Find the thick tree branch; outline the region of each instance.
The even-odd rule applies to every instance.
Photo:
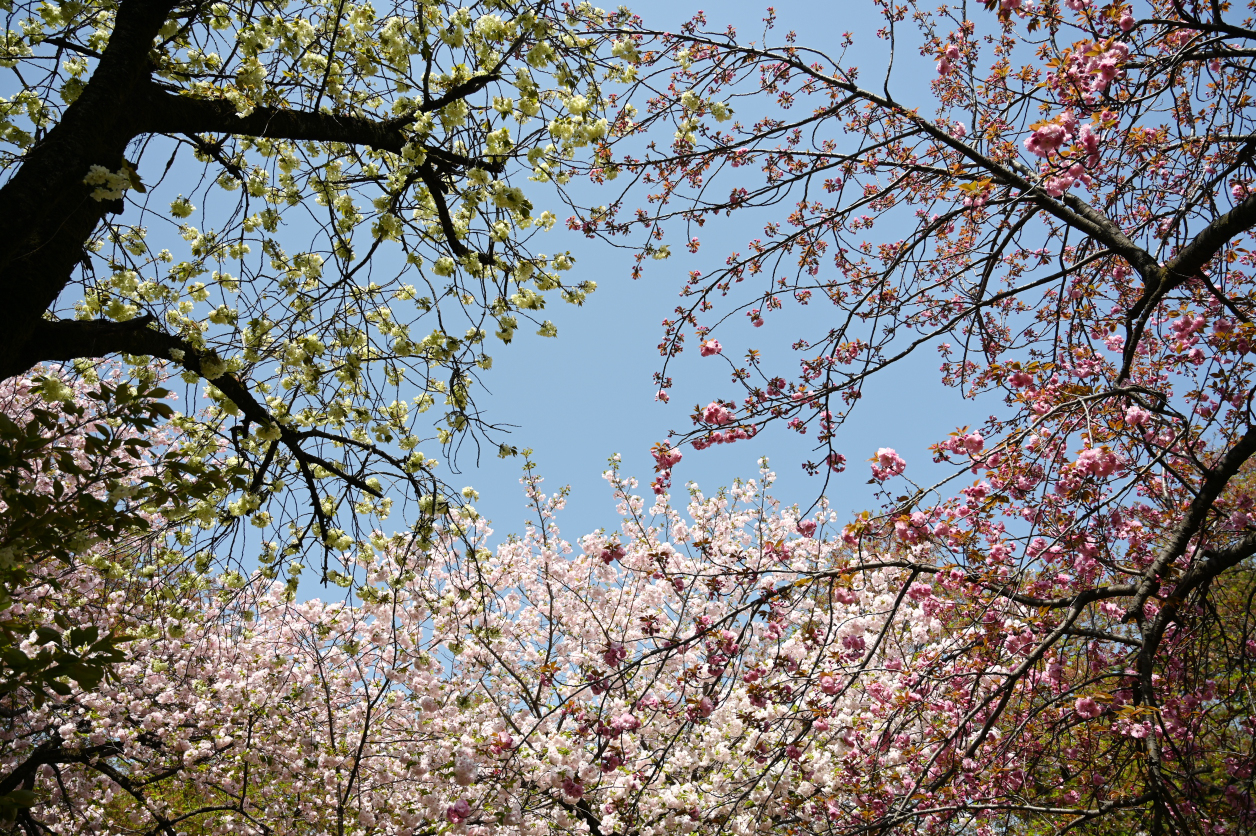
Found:
[[[29,338],[12,353],[0,354],[0,379],[7,379],[22,374],[41,362],[65,362],[84,357],[103,357],[121,352],[146,354],[161,353],[149,350],[134,352],[131,347],[144,343],[157,341],[163,335],[146,327],[155,320],[151,315],[126,322],[117,322],[105,320],[76,321],[68,320],[57,321],[39,320],[34,327]]]
[[[426,162],[418,167],[418,171],[431,196],[437,211],[438,218],[449,245],[456,255],[462,257],[470,252],[458,239],[451,215],[444,197],[445,188],[440,176],[433,167]]]
[[[0,294],[9,302],[0,318],[0,377],[21,373],[38,361],[107,356],[116,344],[161,341],[140,326],[111,323],[48,323],[41,318],[60,294],[83,257],[83,246],[112,204],[91,197],[92,187],[82,182],[92,164],[118,171],[127,142],[139,134],[154,133],[191,135],[205,153],[215,150],[201,142],[197,134],[247,135],[267,138],[335,142],[399,153],[410,139],[407,129],[415,114],[387,120],[261,106],[242,118],[229,100],[201,99],[176,93],[152,81],[148,53],[154,37],[175,6],[174,0],[122,0],[115,29],[84,92],[42,142],[30,151],[15,175],[0,189],[0,218],[7,233],[0,247]],[[456,256],[470,252],[456,239],[440,186],[444,174],[476,166],[498,173],[504,169],[504,160],[480,160],[432,147],[421,176],[433,194],[442,227]],[[500,66],[455,86],[420,110],[434,110],[481,90],[500,77]],[[164,356],[158,347],[130,352]],[[234,165],[216,155],[237,176]]]
[[[40,321],[15,363],[0,355],[0,373],[7,377],[22,373],[39,362],[66,361],[83,357],[101,357],[122,353],[158,357],[204,376],[204,364],[213,359],[213,353],[200,351],[179,336],[169,334],[151,327],[156,321],[151,315],[125,322],[101,320],[77,321]],[[380,491],[358,476],[347,472],[339,465],[304,449],[301,444],[306,435],[276,421],[268,408],[261,402],[233,375],[223,374],[207,380],[243,412],[245,420],[263,426],[277,426],[280,432],[280,441],[291,453],[308,476],[311,465],[323,467],[357,489],[377,497],[381,496]],[[328,533],[328,520],[322,511],[317,492],[311,479],[311,499],[323,537]]]
[[[1205,586],[1218,576],[1256,553],[1256,533],[1250,533],[1228,548],[1206,551],[1206,559],[1195,561],[1165,598],[1164,603],[1146,632],[1144,643],[1147,649],[1140,656],[1140,668],[1145,654],[1148,668],[1169,624],[1175,619],[1181,606],[1190,594],[1200,587]]]
[[[1173,258],[1165,266],[1165,271],[1172,281],[1173,286],[1198,274],[1209,261],[1228,243],[1241,234],[1256,226],[1256,193],[1247,196],[1230,210],[1216,218]]]
[[[1172,537],[1162,549],[1159,556],[1145,572],[1134,594],[1134,600],[1127,612],[1127,618],[1141,619],[1143,606],[1151,595],[1159,589],[1161,575],[1179,558],[1185,553],[1189,543],[1200,531],[1208,513],[1232,477],[1238,473],[1243,464],[1256,454],[1256,428],[1251,428],[1229,449],[1215,467],[1210,470]],[[1155,653],[1149,641],[1150,652]]]
[[[1126,314],[1127,338],[1119,379],[1125,379],[1129,373],[1149,317],[1162,298],[1185,281],[1197,276],[1209,281],[1202,274],[1203,267],[1228,243],[1238,235],[1256,226],[1256,193],[1246,197],[1229,211],[1216,218],[1162,268],[1149,271],[1140,270],[1146,282],[1143,293]],[[1253,147],[1249,143],[1243,153],[1250,156]],[[1218,297],[1232,307],[1229,301],[1217,293]],[[1236,312],[1240,319],[1247,318]]]
[[[383,121],[353,116],[343,116],[322,112],[299,111],[273,107],[257,107],[249,115],[241,116],[230,101],[223,99],[205,99],[171,93],[152,83],[143,93],[143,115],[137,122],[137,133],[215,133],[303,141],[335,142],[369,147],[399,154],[408,139],[402,129],[409,121],[404,119]]]
[[[459,84],[453,86],[441,96],[425,103],[419,108],[420,112],[435,112],[452,103],[475,93],[484,88],[493,81],[501,80],[500,74],[496,68],[493,72],[475,76]]]
[[[119,123],[132,117],[128,110],[118,106],[149,73],[148,53],[154,38],[175,4],[174,0],[125,0],[119,5],[116,23],[104,53],[81,95],[67,108],[60,122],[27,155],[26,161],[0,190],[0,223],[6,231],[4,244],[0,246],[0,271],[29,247],[28,236],[48,218],[57,216],[67,184],[82,179],[90,164],[98,162],[100,140],[114,133]],[[79,183],[75,191],[85,195],[87,190]]]
[[[334,142],[368,147],[399,154],[409,138],[404,129],[414,121],[410,116],[386,120],[271,107],[258,107],[242,118],[228,100],[198,98],[172,93],[153,83],[144,92],[144,115],[139,124],[142,133],[157,133],[195,135],[200,133],[254,136],[280,140]],[[459,169],[479,167],[497,174],[504,170],[504,162],[470,157],[440,148],[421,146],[429,158],[442,168]]]

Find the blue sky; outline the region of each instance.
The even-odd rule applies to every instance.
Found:
[[[661,321],[671,313],[687,272],[714,267],[758,234],[768,214],[708,224],[699,255],[681,250],[664,262],[651,261],[646,276],[635,282],[630,278],[631,256],[556,227],[537,248],[548,251],[571,249],[578,262],[572,279],[593,279],[600,286],[581,309],[558,303],[545,311],[560,329],[556,340],[527,336],[496,352],[494,368],[482,379],[493,394],[480,400],[491,419],[515,424],[510,443],[532,447],[547,493],[569,483],[573,491],[560,525],[569,539],[617,522],[609,489],[601,477],[611,453],[622,454],[624,473],[639,476],[643,493],[653,475],[649,447],[667,436],[668,429],[687,430],[691,407],[718,397],[737,398],[725,362],[689,351],[669,371],[675,382],[670,405],[655,402],[652,373],[660,368]],[[929,349],[867,384],[863,403],[839,435],[838,444],[851,462],[846,473],[834,477],[826,493],[840,514],[874,506],[867,459],[881,446],[896,447],[908,462],[907,477],[922,477],[931,470],[926,447],[963,423],[980,423],[982,416],[939,383],[938,354]],[[814,432],[802,438],[779,425],[750,440],[696,452],[689,450],[675,473],[673,497],[682,499],[684,482],[695,481],[708,493],[738,477],[755,476],[759,457],[767,454],[780,478],[773,493],[781,500],[809,505],[821,491],[822,479],[805,475],[799,464],[812,455]],[[778,6],[777,42],[791,28],[799,31],[799,43],[825,50],[836,47],[844,30],[857,34],[855,59],[868,71],[884,67],[885,45],[872,36],[881,23],[871,5],[799,2]],[[445,472],[451,484],[472,484],[482,493],[477,508],[492,521],[498,536],[517,529],[526,515],[518,459],[499,460],[490,454],[477,470],[467,456],[461,478]],[[801,309],[788,306],[756,330],[739,323],[717,333],[729,357],[740,358],[751,345],[778,359],[778,370],[796,371],[796,359],[787,348],[802,332]],[[733,23],[744,38],[757,38],[765,5],[737,1],[706,10],[711,29]],[[650,27],[674,30],[701,5],[652,1],[631,5]],[[809,325],[823,324],[825,312],[808,308]]]

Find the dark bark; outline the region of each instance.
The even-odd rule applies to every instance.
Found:
[[[0,310],[0,367],[5,378],[19,372],[16,357],[32,357],[31,338],[45,311],[53,304],[84,257],[84,245],[110,206],[91,197],[92,188],[82,181],[93,164],[119,171],[127,144],[134,136],[129,105],[149,74],[148,50],[175,3],[170,0],[125,0],[119,7],[115,29],[95,71],[79,98],[67,108],[61,121],[28,152],[19,169],[0,190],[0,224],[7,232],[0,246],[0,296],[6,303]]]
[[[178,0],[121,0],[115,30],[83,92],[46,136],[27,152],[18,169],[0,191],[0,218],[6,232],[0,243],[0,381],[23,374],[39,363],[126,354],[159,358],[203,376],[203,363],[218,360],[212,351],[194,346],[150,313],[122,323],[108,320],[55,320],[49,312],[89,257],[86,247],[102,219],[122,201],[96,200],[84,179],[94,164],[119,173],[129,144],[146,135],[190,136],[206,154],[218,145],[210,137],[240,135],[299,141],[334,142],[398,153],[406,142],[413,115],[384,120],[262,106],[242,118],[227,100],[195,98],[154,79],[149,53],[161,27],[179,5]],[[361,448],[361,454],[385,461],[406,477],[417,492],[422,487],[402,461],[368,444],[279,424],[264,401],[250,392],[247,382],[229,373],[212,378],[213,385],[241,410],[243,424],[279,425],[280,436],[253,477],[256,491],[279,446],[288,451],[307,482],[317,534],[324,541],[332,521],[321,506],[311,469],[320,466],[360,491],[379,496],[361,472],[353,473],[305,448],[304,443],[313,436]],[[468,251],[456,240],[442,191],[446,177],[473,166],[500,173],[504,168],[503,159],[473,159],[442,148],[424,148],[428,156],[416,177],[431,186],[452,249],[461,256]],[[477,91],[499,77],[497,71],[472,78],[423,106],[430,110]]]
[[[176,347],[171,337],[148,327],[154,321],[151,316],[125,322],[116,322],[105,320],[73,321],[52,321],[37,319],[27,331],[26,338],[11,350],[0,354],[0,379],[15,376],[24,372],[40,362],[63,362],[83,357],[103,357],[122,352],[166,357],[169,347]]]
[[[189,133],[215,133],[244,135],[280,139],[337,142],[399,153],[406,139],[402,129],[410,119],[380,121],[351,116],[340,116],[324,112],[297,111],[271,107],[258,107],[249,115],[241,117],[231,102],[224,99],[198,99],[171,92],[150,81],[143,86],[137,110],[139,117],[132,125],[133,134],[150,133],[184,134]]]

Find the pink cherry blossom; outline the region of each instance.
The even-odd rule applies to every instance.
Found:
[[[1119,457],[1112,451],[1106,448],[1088,448],[1080,452],[1076,465],[1079,472],[1102,478],[1109,476],[1115,472],[1120,463]]]
[[[1124,420],[1127,425],[1133,427],[1145,426],[1151,420],[1151,413],[1140,407],[1135,405],[1128,408],[1124,415]]]
[[[660,446],[655,449],[652,454],[657,464],[663,468],[671,468],[680,462],[683,456],[679,449],[664,446]]]
[[[1054,122],[1037,127],[1024,142],[1026,149],[1039,157],[1047,157],[1054,153],[1067,141],[1071,138],[1071,133],[1061,124]]]
[[[468,819],[471,814],[471,807],[465,799],[458,799],[455,803],[449,806],[446,810],[446,819],[449,823],[457,825]]]
[[[702,419],[704,422],[718,426],[728,424],[733,420],[730,412],[722,405],[717,402],[712,402],[703,410]]]
[[[1014,388],[1025,388],[1030,386],[1033,382],[1032,376],[1022,370],[1017,370],[1008,376],[1008,384]]]
[[[872,469],[873,477],[879,481],[884,481],[903,472],[906,464],[903,458],[892,448],[879,448],[874,459]]]

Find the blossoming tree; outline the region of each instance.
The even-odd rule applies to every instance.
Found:
[[[546,496],[532,474],[525,481],[538,515],[525,534],[490,551],[482,519],[446,529],[424,550],[410,537],[376,535],[351,558],[364,582],[355,601],[296,603],[280,584],[203,578],[195,612],[165,613],[140,578],[123,585],[82,564],[59,597],[44,585],[20,597],[29,612],[59,611],[134,634],[133,648],[113,679],[69,692],[6,721],[6,767],[32,794],[13,818],[29,832],[613,834],[711,833],[1034,832],[1067,823],[1096,832],[1135,832],[1147,824],[1132,793],[1146,762],[1139,747],[1165,726],[1166,769],[1191,756],[1201,785],[1230,776],[1176,805],[1182,831],[1244,833],[1250,826],[1243,770],[1252,764],[1246,671],[1211,665],[1212,681],[1155,715],[1134,707],[1137,673],[1122,671],[1124,648],[1098,614],[1077,623],[1034,659],[1048,611],[1036,601],[994,595],[960,565],[945,572],[922,571],[919,550],[887,542],[875,554],[843,541],[835,512],[780,508],[763,492],[774,477],[762,475],[709,498],[694,490],[684,514],[662,499],[649,506],[615,468],[607,473],[620,503],[621,525],[567,543],[554,524],[564,495]],[[1221,630],[1245,629],[1244,601],[1220,599],[1214,618]],[[1173,677],[1211,667],[1206,659],[1187,657]],[[1180,651],[1199,644],[1198,636],[1169,638]]]
[[[530,201],[519,181],[563,182],[566,163],[607,132],[603,90],[622,70],[609,39],[584,30],[608,20],[591,7],[489,0],[464,6],[440,3],[189,3],[172,0],[9,4],[0,64],[10,72],[10,94],[0,106],[0,212],[6,232],[0,252],[0,379],[22,374],[39,362],[77,360],[87,378],[96,358],[162,359],[193,384],[202,381],[209,409],[183,419],[183,431],[229,440],[250,481],[233,499],[231,519],[251,515],[263,529],[289,527],[274,549],[292,556],[313,541],[343,546],[353,506],[383,515],[398,494],[417,504],[413,517],[429,521],[457,499],[432,472],[437,461],[469,438],[478,446],[492,428],[474,407],[476,376],[491,365],[490,343],[507,342],[531,319],[544,337],[556,330],[540,313],[554,295],[578,305],[595,285],[565,280],[569,255],[536,253],[530,238],[555,220]],[[216,497],[194,508],[201,524],[214,525]],[[431,428],[418,417],[435,404],[442,415]]]
[[[20,680],[2,713],[5,820],[34,833],[1249,833],[1254,826],[1250,191],[1251,30],[1224,5],[1031,4],[1014,0],[969,15],[883,5],[900,70],[908,13],[940,112],[901,103],[891,75],[879,88],[861,86],[853,68],[787,41],[780,49],[703,31],[700,19],[675,36],[588,13],[590,30],[494,39],[497,21],[452,15],[421,29],[416,54],[444,74],[429,135],[372,158],[373,144],[317,135],[324,161],[301,162],[306,134],[292,140],[265,134],[304,113],[309,123],[347,129],[377,118],[366,30],[395,44],[363,9],[241,18],[226,4],[165,12],[51,6],[12,36],[12,59],[36,63],[60,42],[101,55],[92,77],[79,85],[57,82],[73,103],[17,162],[0,198],[42,188],[53,161],[113,136],[144,101],[126,98],[158,69],[157,95],[217,113],[234,128],[216,131],[194,120],[155,134],[190,132],[216,183],[239,184],[239,219],[228,236],[184,226],[195,259],[151,287],[113,266],[80,302],[82,319],[43,318],[1,332],[4,340],[75,333],[133,355],[157,355],[213,382],[210,394],[228,416],[237,409],[243,430],[212,444],[189,428],[188,460],[232,452],[248,495],[237,496],[228,513],[272,524],[259,506],[284,488],[273,467],[305,479],[315,507],[284,543],[266,540],[262,569],[211,578],[194,565],[175,587],[112,568],[119,560],[42,563],[58,582],[14,588],[4,618],[65,621],[132,639],[114,678],[58,676],[41,702]],[[566,110],[546,127],[574,148],[597,143],[597,178],[618,172],[650,178],[657,212],[622,220],[615,204],[575,222],[591,233],[650,225],[650,252],[662,256],[670,222],[799,200],[788,217],[713,274],[696,274],[664,344],[665,356],[699,337],[712,364],[728,356],[707,317],[742,285],[750,322],[776,325],[788,304],[834,304],[831,333],[800,338],[801,379],[791,382],[753,353],[733,377],[745,393],[716,399],[694,413],[695,431],[657,447],[653,506],[635,495],[635,483],[610,470],[624,520],[619,527],[564,543],[553,521],[563,499],[526,480],[536,506],[535,526],[490,550],[483,521],[470,508],[443,507],[434,481],[411,483],[427,525],[406,536],[340,535],[317,482],[338,474],[364,515],[384,510],[365,456],[435,479],[407,447],[412,438],[354,398],[368,391],[361,365],[402,350],[369,337],[410,340],[376,298],[349,234],[364,219],[342,197],[403,169],[428,251],[411,264],[452,281],[452,297],[434,279],[426,313],[443,323],[513,239],[476,212],[522,226],[523,206],[493,179],[490,106],[462,114],[460,85],[505,84],[487,72],[523,37],[529,62],[553,64],[551,53],[582,57],[587,34],[655,90],[643,112],[593,120],[603,96],[564,83],[580,64],[554,70],[556,96]],[[909,482],[913,463],[895,449],[872,458],[886,507],[854,520],[778,508],[763,494],[768,472],[709,498],[695,492],[683,516],[668,490],[682,444],[740,443],[774,421],[816,431],[821,447],[811,470],[841,472],[840,428],[864,381],[907,352],[942,345],[944,381],[998,414],[978,426],[939,430],[938,461],[954,474],[930,487]],[[33,198],[11,217],[16,301],[58,273],[23,272],[78,225],[95,229],[120,193],[159,189],[126,141],[45,193],[96,218],[71,213],[60,227]],[[323,200],[325,248],[288,257],[250,202],[288,193],[252,171],[274,164]],[[312,532],[343,552],[353,599],[299,603],[274,577],[273,559],[302,553]],[[419,379],[454,362],[469,374],[479,343],[444,330],[420,352]],[[676,129],[672,148],[629,159],[605,140],[638,127]],[[100,249],[121,266],[150,252],[135,227],[111,227]],[[276,267],[232,277],[215,259],[254,240]],[[178,271],[218,270],[213,292],[256,300],[248,320],[226,300],[194,318],[207,288]],[[9,650],[33,661],[58,653],[58,643],[13,630]],[[426,180],[465,169],[459,216]],[[171,521],[215,520],[213,502],[172,511]],[[723,166],[764,173],[718,193]],[[39,29],[92,19],[93,40]],[[458,253],[460,222],[482,233],[477,254]],[[535,154],[534,177],[558,168],[563,149]],[[741,124],[735,112],[778,103],[784,112]],[[121,80],[113,98],[87,94],[98,79]],[[390,237],[384,204],[369,247]],[[166,567],[188,566],[179,549],[157,552]],[[194,202],[175,196],[170,213],[190,218]],[[165,590],[179,588],[184,610],[164,604]],[[422,121],[419,96],[397,109]],[[161,322],[136,315],[161,299]],[[325,322],[317,333],[267,336]]]
[[[939,427],[932,457],[952,469],[936,485],[913,482],[912,461],[889,447],[875,451],[870,476],[883,487],[884,507],[846,524],[843,537],[878,567],[892,541],[901,602],[922,579],[951,583],[987,609],[969,639],[972,652],[1000,643],[1009,654],[978,675],[999,695],[955,725],[956,759],[933,767],[864,819],[870,828],[920,822],[964,807],[1010,829],[1041,826],[1190,833],[1252,825],[1253,711],[1243,695],[1256,651],[1249,619],[1256,534],[1249,474],[1256,441],[1252,412],[1256,297],[1250,239],[1256,220],[1251,99],[1252,7],[1202,3],[993,0],[927,10],[913,4],[878,4],[889,65],[869,77],[850,64],[854,35],[825,53],[791,32],[774,48],[771,16],[761,41],[707,26],[701,14],[675,34],[637,27],[632,38],[642,80],[629,118],[652,143],[642,151],[627,137],[604,144],[592,176],[631,179],[627,196],[570,221],[590,235],[650,234],[638,258],[666,257],[680,226],[688,249],[698,251],[703,229],[730,212],[764,220],[763,233],[714,270],[691,272],[661,346],[660,399],[672,385],[666,365],[695,336],[707,364],[727,360],[732,335],[716,327],[741,312],[754,327],[790,328],[789,306],[823,306],[829,313],[818,334],[788,332],[801,361],[794,373],[754,349],[731,366],[734,389],[693,412],[693,427],[659,448],[656,491],[667,491],[680,446],[738,442],[776,423],[816,438],[817,454],[804,467],[829,478],[848,467],[841,429],[867,380],[917,351],[942,352],[941,380],[974,403],[971,427]],[[989,745],[1026,759],[1015,767],[975,757]],[[634,187],[650,191],[649,209],[631,213]]]
[[[180,450],[164,420],[173,413],[165,390],[132,385],[116,369],[91,387],[50,370],[34,378],[13,378],[0,384],[0,567],[0,693],[6,718],[18,717],[80,689],[95,689],[123,657],[127,634],[72,605],[87,576],[105,584],[161,576],[162,585],[184,556],[161,546],[161,535],[188,505],[231,487],[232,469],[208,466]],[[0,816],[12,822],[14,810],[32,800],[30,774],[15,759],[10,736],[0,750],[8,768],[0,780]],[[184,614],[189,601],[172,601],[166,610],[173,615]],[[166,593],[177,587],[157,585],[149,592]],[[47,602],[40,608],[32,604],[34,598]]]

